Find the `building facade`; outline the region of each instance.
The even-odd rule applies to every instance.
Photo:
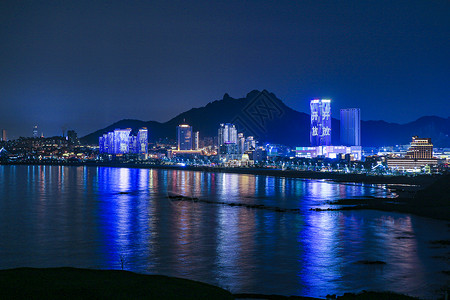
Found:
[[[226,124],[220,124],[220,126],[218,130],[218,146],[229,144],[236,144],[238,135],[237,134],[237,130],[234,124],[228,123],[224,123]]]
[[[362,150],[361,146],[317,146],[315,147],[296,147],[296,157],[303,158],[314,158],[320,156],[327,158],[334,159],[344,159],[347,155],[351,161],[358,161],[362,159]]]
[[[412,139],[411,145],[408,151],[407,150],[406,158],[413,159],[429,159],[433,157],[433,145],[431,142],[431,138],[420,138],[417,136],[413,136]]]
[[[139,129],[136,140],[137,144],[137,150],[136,148],[137,153],[146,154],[148,153],[148,131],[146,127],[142,127],[144,128]]]
[[[342,145],[347,146],[361,146],[361,142],[360,119],[360,108],[349,108],[347,109],[340,109],[340,140]]]
[[[310,138],[311,146],[327,146],[331,145],[331,99],[315,99],[310,101],[311,117]]]
[[[116,154],[122,154],[129,153],[130,147],[130,137],[131,129],[115,129],[114,132],[113,153]]]
[[[192,150],[193,148],[193,136],[192,127],[186,124],[182,124],[177,126],[177,150]]]
[[[194,137],[193,150],[197,150],[201,147],[200,146],[199,131],[197,131],[194,133]]]
[[[239,159],[241,158],[242,154],[240,151],[238,143],[238,137],[237,130],[234,124],[228,123],[220,124],[218,131],[218,152],[219,156],[226,159],[226,160]]]
[[[244,152],[246,151],[250,151],[256,149],[256,141],[253,136],[248,136],[245,141],[244,148]]]

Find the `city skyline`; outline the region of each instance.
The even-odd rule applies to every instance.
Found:
[[[187,3],[128,3],[116,1],[104,2],[58,2],[20,3],[3,0],[0,4],[0,41],[2,45],[2,67],[0,71],[0,100],[2,104],[0,115],[0,128],[8,130],[8,139],[29,136],[30,128],[37,124],[45,136],[60,135],[63,128],[75,130],[82,136],[97,128],[125,119],[165,121],[193,107],[200,107],[226,93],[240,98],[253,89],[267,89],[276,94],[290,107],[301,112],[308,112],[308,100],[314,98],[332,98],[336,107],[360,107],[364,112],[364,120],[383,120],[402,124],[413,121],[422,116],[435,115],[447,118],[450,108],[448,78],[450,68],[448,57],[450,22],[447,17],[450,7],[449,1],[410,1],[406,3],[381,1],[374,3],[351,1],[345,3],[305,1],[300,3],[284,1],[275,3],[251,1],[243,5],[238,2],[216,3],[205,2]],[[332,115],[338,116],[338,110],[333,110]]]
[[[248,93],[247,98],[235,99],[225,94],[222,100],[213,102],[201,108],[189,110],[164,123],[150,122],[135,120],[122,120],[99,130],[92,129],[90,135],[84,136],[70,128],[56,135],[66,137],[71,132],[76,132],[82,143],[97,144],[98,138],[105,133],[119,128],[123,129],[130,128],[137,130],[141,127],[147,127],[151,133],[149,136],[151,141],[157,141],[163,139],[176,139],[176,133],[173,128],[179,124],[184,124],[188,123],[193,124],[196,131],[200,131],[202,139],[217,136],[215,128],[221,124],[236,121],[239,132],[243,132],[247,136],[253,136],[262,142],[289,145],[293,147],[311,145],[311,114],[297,112],[288,107],[272,93],[265,91],[253,91]],[[342,110],[355,110],[354,109],[341,109],[341,115],[339,121],[339,116],[330,116],[333,129],[329,131],[332,145],[345,145],[380,146],[404,144],[408,143],[411,136],[416,135],[432,137],[439,147],[449,147],[448,131],[450,118],[430,117],[425,117],[404,125],[393,123],[374,121],[358,121],[365,135],[360,135],[361,128],[350,134],[359,133],[358,142],[347,143],[342,138],[343,129]],[[33,128],[33,135],[41,137],[53,137],[43,133],[36,124]],[[270,105],[266,107],[261,106],[258,112],[252,108],[264,96],[265,101],[257,105]],[[277,120],[274,119],[274,108],[279,116]],[[269,123],[260,123],[265,120],[260,118],[264,115]],[[196,134],[192,132],[194,147]],[[14,139],[8,134],[8,140],[16,140]],[[330,105],[334,109],[340,109],[334,105]],[[326,127],[331,128],[329,123]],[[254,126],[265,126],[260,128]]]

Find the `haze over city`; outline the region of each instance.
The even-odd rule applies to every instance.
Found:
[[[406,123],[426,115],[449,116],[450,107],[448,82],[450,66],[448,54],[450,26],[450,1],[344,1],[298,1],[258,1],[196,2],[173,1],[154,3],[122,1],[94,2],[89,1],[31,2],[1,1],[0,6],[0,36],[1,50],[0,87],[0,128],[7,129],[9,137],[30,136],[34,124],[47,136],[60,135],[62,128],[75,130],[82,136],[125,118],[144,120],[166,121],[189,108],[203,106],[227,93],[236,98],[244,97],[252,89],[267,89],[295,110],[309,113],[309,100],[315,98],[331,98],[334,104],[332,115],[337,118],[341,107],[360,107],[362,119]]]

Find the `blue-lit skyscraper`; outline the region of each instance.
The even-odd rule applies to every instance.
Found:
[[[33,138],[38,138],[38,127],[36,124],[33,129]]]
[[[127,128],[129,129],[116,129],[114,130],[114,134],[113,153],[116,154],[122,154],[129,153],[129,139],[131,131],[131,129]]]
[[[147,154],[148,152],[148,131],[146,127],[139,129],[137,136],[136,143],[137,141],[137,146],[136,153],[141,154]]]
[[[311,121],[310,138],[311,146],[327,146],[331,145],[331,100],[327,99],[315,99],[310,101],[311,115]]]
[[[114,154],[114,146],[113,148],[114,140],[114,131],[110,132],[109,131],[106,135],[106,143],[105,148],[106,152],[104,153]]]
[[[361,146],[360,120],[360,108],[351,108],[347,109],[340,109],[340,140],[342,145],[349,146]]]
[[[177,127],[177,149],[180,150],[192,150],[193,148],[193,140],[192,127],[186,124],[182,124],[178,126]]]

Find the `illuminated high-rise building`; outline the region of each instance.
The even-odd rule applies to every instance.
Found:
[[[114,132],[113,153],[116,154],[122,154],[129,153],[129,139],[131,131],[130,127],[127,129],[115,129]]]
[[[220,124],[220,128],[218,130],[218,141],[219,155],[228,159],[240,159],[240,155],[239,151],[237,130],[234,124],[228,123]]]
[[[105,140],[106,142],[105,134],[99,137],[99,153],[107,153],[107,151],[105,149],[106,144]]]
[[[36,124],[33,129],[33,138],[38,138],[39,137],[38,134],[38,127]]]
[[[220,124],[220,128],[218,130],[218,145],[219,147],[223,145],[230,144],[237,144],[237,132],[236,128],[234,124],[226,123],[224,124]]]
[[[138,153],[138,148],[137,137],[133,135],[131,135],[129,136],[128,145],[128,153],[132,153],[134,154]]]
[[[115,153],[114,150],[114,131],[110,132],[108,132],[106,137],[106,141],[107,145],[106,144],[105,149],[108,151],[104,153],[114,154]]]
[[[331,145],[331,100],[327,99],[315,99],[310,101],[311,115],[310,141],[312,146],[327,146]]]
[[[342,145],[349,146],[361,146],[360,118],[360,108],[350,108],[346,109],[340,109],[340,140]]]
[[[7,133],[6,129],[2,129],[2,136],[1,140],[5,142],[7,141]]]
[[[196,131],[194,134],[194,144],[193,142],[194,147],[193,145],[194,150],[198,150],[200,147],[199,142],[200,144],[199,137],[199,131]]]
[[[192,150],[193,146],[193,140],[192,127],[186,124],[182,124],[177,126],[177,150]]]
[[[141,154],[147,154],[148,152],[148,131],[146,127],[139,129],[136,140],[137,145],[136,152],[136,153]]]
[[[241,155],[242,154],[245,152],[245,138],[243,133],[238,133],[238,151]]]

